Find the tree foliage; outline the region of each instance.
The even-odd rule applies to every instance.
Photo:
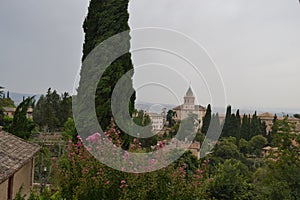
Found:
[[[234,136],[224,137],[218,142],[212,152],[206,158],[198,160],[189,152],[185,152],[182,157],[166,168],[145,174],[125,173],[112,169],[100,163],[91,156],[82,145],[81,140],[76,143],[69,142],[66,152],[62,159],[52,164],[55,169],[57,186],[55,190],[60,198],[73,199],[256,199],[260,200],[269,199],[273,200],[282,199],[300,199],[299,183],[300,177],[300,165],[299,146],[295,145],[294,141],[300,142],[299,135],[295,134],[294,125],[287,120],[277,121],[274,125],[277,131],[274,135],[273,146],[279,149],[263,158],[261,154],[262,149],[268,140],[261,134],[256,135],[247,140],[243,138],[239,139],[239,147],[237,143],[238,138]],[[135,138],[134,145],[130,145],[129,151],[134,152],[146,152],[145,148],[140,145],[140,140]],[[113,141],[118,141],[120,132],[113,128],[107,131]],[[148,120],[144,118],[145,114],[142,112],[136,115],[136,123],[145,125]],[[151,163],[147,163],[147,167],[151,167]],[[111,151],[111,149],[106,149],[103,151]],[[191,127],[192,124],[185,124]],[[158,144],[163,144],[161,140]],[[187,132],[191,133],[192,129]],[[130,161],[127,167],[130,166]]]
[[[75,125],[74,119],[70,117],[69,117],[65,123],[64,126],[64,133],[63,131],[65,139],[72,139],[73,141],[77,141],[77,135],[78,135]]]
[[[294,114],[294,117],[300,119],[300,114]]]
[[[213,114],[211,120],[208,131],[206,135],[208,138],[214,140],[215,137],[216,139],[218,134],[219,135],[221,133],[222,129],[220,122],[219,116],[217,112],[216,114]]]
[[[214,146],[213,155],[215,157],[221,158],[224,160],[232,158],[234,159],[238,159],[242,156],[239,151],[237,145],[235,144],[236,142],[236,138],[232,137],[231,138],[227,138],[223,139],[217,143],[215,147]]]
[[[13,107],[14,109],[15,106],[14,101],[10,98],[0,98],[0,108],[9,107]]]
[[[166,118],[167,123],[168,121],[168,127],[173,127],[174,126],[176,122],[175,122],[174,118],[176,114],[176,112],[172,110],[169,110],[167,113]]]
[[[7,92],[7,96],[5,98],[5,94],[3,89],[5,88],[0,86],[0,126],[6,125],[5,124],[4,120],[5,122],[4,109],[6,107],[10,107],[14,108],[15,107],[14,102],[9,96],[9,92]]]
[[[64,127],[65,122],[67,121],[69,117],[72,117],[72,100],[68,93],[65,93],[60,96],[56,91],[57,90],[52,91],[51,88],[49,88],[46,95],[42,95],[39,99],[35,107],[33,114],[33,118],[35,123],[37,123],[42,131],[48,131],[52,132],[60,129]]]
[[[28,108],[33,106],[34,104],[34,97],[29,97],[22,102],[19,105],[16,109],[12,123],[8,129],[9,132],[19,137],[24,139],[28,139],[30,137],[31,133],[35,126],[35,125],[32,120],[27,118],[27,114]]]
[[[85,42],[83,46],[83,61],[93,49],[103,41],[116,34],[129,30],[128,21],[129,17],[128,10],[128,0],[105,0],[101,1],[97,0],[91,0],[90,3],[87,17],[84,22],[83,26],[85,34]],[[103,130],[109,127],[112,119],[111,104],[111,98],[113,90],[117,82],[124,74],[133,69],[133,66],[131,60],[131,54],[127,53],[116,60],[107,68],[98,84],[95,102],[98,120]],[[129,109],[129,113],[132,114],[134,110],[134,105],[135,95],[133,95],[130,102],[127,105]],[[78,91],[81,92],[81,84]],[[84,69],[83,68],[81,72],[82,74]]]
[[[4,93],[3,89],[5,88],[2,86],[0,86],[0,99],[3,95]]]
[[[222,164],[218,164],[214,176],[213,180],[210,186],[211,197],[218,199],[230,200],[235,199],[251,199],[252,194],[251,191],[251,186],[249,178],[249,172],[248,168],[244,164],[239,161],[231,160],[227,160]]]
[[[262,151],[263,147],[265,147],[266,146],[268,142],[266,138],[261,135],[255,135],[257,136],[253,136],[249,142],[249,147],[250,153],[251,153],[257,156],[257,157],[261,157],[262,155]]]
[[[288,122],[287,117],[284,120],[280,121],[276,119],[275,125],[276,133],[274,136],[273,145],[276,145],[278,148],[277,152],[270,154],[270,158],[263,167],[257,170],[254,175],[256,187],[257,189],[258,199],[271,199],[269,200],[283,199],[292,200],[300,198],[300,156],[299,154],[300,150],[299,146],[291,141],[295,140],[299,143],[300,140],[299,135],[295,134],[294,129],[294,125]]]
[[[187,118],[183,119],[180,124],[176,137],[179,140],[183,141],[187,140],[189,141],[193,141],[196,136],[196,128],[199,124],[198,120],[197,119],[197,115],[193,114],[189,114]]]
[[[231,113],[231,109],[230,105],[227,109],[226,115],[223,128],[222,131],[222,137],[227,137],[232,136],[238,138],[237,143],[239,146],[239,140],[243,138],[244,139],[248,141],[253,137],[257,135],[262,135],[267,138],[269,136],[268,135],[266,131],[266,124],[258,117],[256,111],[252,116],[244,114],[242,119],[240,118],[240,114],[238,109],[235,115]]]
[[[201,131],[204,135],[206,135],[209,128],[212,116],[211,106],[210,103],[207,107],[205,116],[203,118],[203,122],[202,126]]]
[[[141,138],[138,139],[141,144],[143,147],[147,147],[149,149],[152,145],[156,145],[158,140],[158,139],[157,135],[147,138],[142,138],[145,136],[152,134],[152,131],[151,120],[148,114],[144,113],[145,112],[141,110],[135,112],[133,120],[137,125],[145,127],[145,126],[150,125],[146,130],[144,128],[144,132],[140,133]]]
[[[226,114],[223,127],[222,131],[222,135],[220,136],[226,137],[230,136],[230,131],[232,130],[230,126],[231,126],[232,122],[231,115],[231,106],[228,106],[226,112]]]

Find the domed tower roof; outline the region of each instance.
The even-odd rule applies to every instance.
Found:
[[[192,87],[189,87],[186,93],[186,96],[193,96],[193,92],[191,88]]]

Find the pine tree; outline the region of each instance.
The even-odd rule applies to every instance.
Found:
[[[69,117],[72,117],[72,100],[68,93],[64,93],[60,97],[54,89],[53,93],[50,88],[49,88],[46,95],[42,95],[38,101],[33,112],[33,118],[35,123],[37,123],[42,131],[48,131],[52,132],[64,127],[64,123],[68,120]]]
[[[22,102],[20,104],[16,109],[13,120],[12,124],[9,128],[9,132],[15,135],[24,139],[28,139],[29,138],[34,127],[35,126],[33,122],[27,118],[27,114],[28,108],[32,106],[34,102],[34,97],[29,97]]]
[[[59,112],[57,118],[58,116],[59,122],[59,126],[62,127],[63,127],[65,123],[68,119],[72,117],[72,98],[66,91],[63,95],[62,93],[59,103]]]

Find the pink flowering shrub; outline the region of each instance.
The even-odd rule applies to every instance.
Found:
[[[201,163],[189,153],[185,153],[181,158],[169,166],[159,170],[147,173],[136,173],[138,170],[133,168],[136,161],[130,157],[129,153],[125,153],[122,159],[126,161],[124,168],[134,173],[127,173],[112,169],[101,163],[92,156],[86,148],[96,148],[103,143],[103,139],[98,132],[86,138],[89,146],[84,146],[80,137],[76,144],[69,141],[67,146],[67,150],[64,156],[59,162],[57,160],[56,173],[57,186],[63,198],[68,199],[160,199],[205,199],[207,194],[208,181],[206,170],[206,160]],[[116,129],[112,129],[105,133],[109,140],[114,141],[115,145],[112,149],[102,149],[98,151],[115,151],[115,148],[122,145],[119,137],[119,133]],[[129,151],[134,152],[143,152],[144,150],[138,139],[133,139]],[[153,158],[144,166],[151,168],[160,158]],[[164,149],[164,142],[159,142],[156,149]],[[92,145],[97,143],[99,145]]]

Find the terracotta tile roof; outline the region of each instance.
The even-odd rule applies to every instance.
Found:
[[[12,107],[3,107],[3,110],[6,112],[15,112],[16,110],[16,108]],[[29,107],[27,111],[28,113],[32,113],[33,112],[33,108],[31,107]]]
[[[190,145],[189,149],[196,149],[200,150],[200,148],[201,146],[199,142],[194,142]]]
[[[198,111],[198,110],[202,111],[206,111],[206,108],[200,105],[195,105],[195,110]],[[186,110],[182,107],[185,105],[182,105],[178,106],[172,109],[175,110]]]
[[[0,183],[1,183],[6,180],[6,179],[17,171],[23,166],[40,150],[40,146],[26,142],[26,141],[11,134],[0,130]]]
[[[6,112],[15,112],[16,110],[16,108],[10,107],[3,107],[3,110]]]
[[[172,109],[175,110],[181,110],[182,106],[181,104],[180,106],[178,106]]]
[[[274,118],[274,114],[268,112],[264,112],[266,113],[263,113],[257,116],[261,118],[264,117]]]
[[[200,105],[195,105],[196,110],[205,111],[206,111],[206,108]]]

